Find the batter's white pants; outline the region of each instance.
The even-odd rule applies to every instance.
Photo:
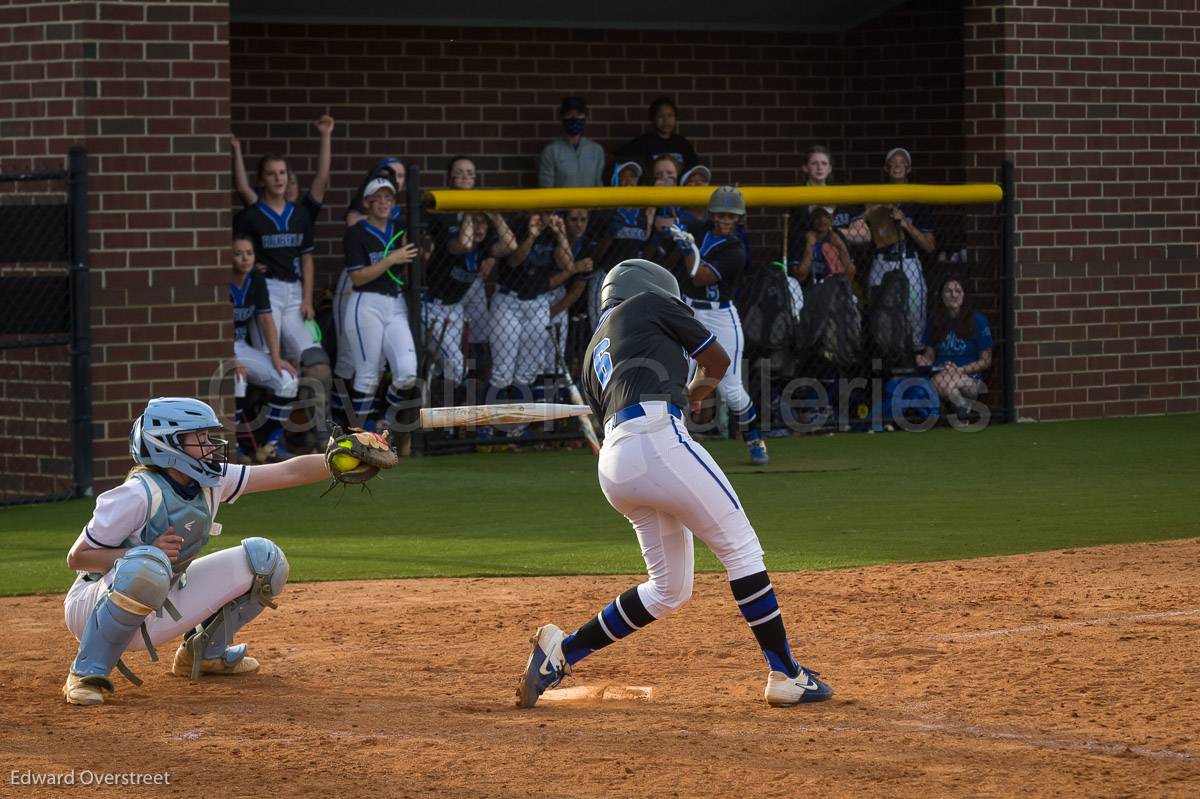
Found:
[[[423,301],[423,323],[430,347],[440,338],[438,353],[445,379],[456,385],[462,382],[465,373],[462,343],[466,317],[462,303],[447,304],[435,299]]]
[[[912,327],[913,349],[922,349],[926,323],[927,288],[920,259],[915,257],[906,257],[903,262],[889,261],[877,256],[874,260],[869,273],[868,287],[878,287],[887,273],[902,268],[909,284],[909,316]]]
[[[234,353],[236,361],[248,371],[248,383],[268,388],[281,400],[291,400],[297,396],[298,382],[296,377],[287,372],[275,369],[269,354],[242,341],[234,341]]]
[[[517,295],[501,291],[494,296],[491,311],[491,331],[492,371],[490,381],[493,386],[502,387],[518,384],[528,385],[541,370],[549,347],[549,335],[546,328],[549,322],[549,298],[547,293],[528,300],[518,299]]]
[[[402,390],[410,387],[416,382],[417,356],[407,316],[406,303],[403,292],[394,297],[377,293],[353,291],[347,310],[347,331],[354,363],[353,389],[360,394],[373,395],[378,386],[385,361],[391,369],[393,390]]]
[[[226,603],[249,592],[254,578],[243,547],[236,546],[197,558],[187,569],[185,583],[176,582],[166,597],[180,613],[181,619],[175,622],[165,610],[161,617],[151,614],[145,620],[147,632],[155,646],[177,638],[220,610]],[[64,601],[64,614],[67,627],[77,639],[81,636],[96,604],[111,584],[114,570],[110,570],[101,580],[90,582],[79,579],[72,585]],[[145,650],[144,639],[135,633],[126,651]]]
[[[491,328],[490,324],[491,316],[485,284],[481,278],[476,278],[460,302],[465,312],[466,317],[469,323],[469,343],[474,344],[489,343]]]
[[[730,366],[717,387],[717,392],[728,407],[741,418],[752,409],[752,401],[742,381],[742,360],[744,356],[744,338],[737,309],[731,303],[728,308],[704,309],[694,309],[696,319],[715,335],[717,342],[725,349],[731,360]],[[750,421],[742,418],[743,422]]]
[[[277,280],[268,277],[265,282],[268,288],[273,320],[276,326],[282,357],[297,361],[304,350],[319,345],[307,328],[301,312],[301,306],[303,302],[303,286],[301,281],[291,282]]]
[[[354,363],[350,340],[347,334],[346,311],[350,300],[353,296],[352,286],[347,269],[343,269],[339,277],[335,288],[333,308],[337,348],[337,358],[334,369],[334,375],[346,381],[353,376]]]
[[[701,539],[724,565],[731,581],[765,570],[763,550],[737,495],[715,460],[687,433],[686,424],[667,413],[665,402],[641,402],[648,415],[624,423],[607,434],[599,458],[598,472],[601,488],[611,506],[628,518],[637,534],[650,579],[638,586],[639,597],[653,617],[664,618],[690,598],[694,573],[693,534]]]

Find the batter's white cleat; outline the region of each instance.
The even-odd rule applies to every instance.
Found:
[[[199,673],[210,675],[238,675],[251,674],[260,670],[260,664],[256,659],[245,654],[246,644],[240,644],[228,648],[223,658],[201,659]],[[180,645],[175,655],[171,671],[175,676],[192,677],[194,662],[193,657],[185,643]]]
[[[79,675],[72,672],[68,676],[62,691],[66,703],[81,706],[90,706],[102,704],[104,700],[101,690],[113,691],[112,683],[106,678],[97,676],[88,677]]]
[[[562,652],[563,631],[552,623],[539,628],[531,639],[533,647],[524,673],[519,681],[517,689],[517,707],[532,708],[545,691],[558,685],[571,670]]]
[[[801,703],[825,701],[831,698],[833,693],[832,688],[817,677],[817,672],[801,668],[797,678],[792,678],[781,672],[771,670],[765,692],[766,701],[769,705],[777,707],[791,706]]]

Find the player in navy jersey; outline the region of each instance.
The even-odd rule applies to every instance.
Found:
[[[239,437],[239,455],[260,462],[279,454],[268,443],[288,416],[291,404],[296,398],[298,385],[296,369],[281,356],[267,288],[262,273],[254,269],[255,258],[253,240],[241,233],[233,238],[233,263],[229,291],[234,317],[234,355],[236,363],[235,400]],[[245,388],[246,383],[267,387],[271,392],[266,420],[247,418]]]
[[[343,237],[344,260],[352,288],[345,314],[346,332],[354,362],[354,377],[351,392],[352,405],[350,420],[355,426],[370,427],[375,411],[376,393],[385,361],[390,368],[391,380],[386,397],[390,409],[397,411],[409,401],[405,395],[416,383],[417,357],[407,313],[407,304],[402,287],[407,271],[399,268],[415,260],[417,247],[395,241],[398,231],[390,217],[396,194],[394,185],[386,178],[376,178],[366,188],[364,194],[368,217],[347,228]],[[389,424],[396,419],[389,413]]]

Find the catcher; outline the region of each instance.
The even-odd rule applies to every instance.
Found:
[[[80,573],[65,598],[65,621],[80,645],[62,692],[67,704],[96,706],[104,701],[103,691],[113,692],[110,674],[115,666],[136,686],[142,683],[120,660],[125,651],[147,650],[157,661],[156,647],[184,635],[171,666],[171,673],[196,679],[202,674],[241,675],[258,672],[259,662],[247,654],[246,644],[233,644],[235,633],[267,607],[274,607],[288,576],[288,561],[276,543],[264,538],[246,538],[239,546],[200,556],[211,535],[219,535],[221,526],[213,521],[221,502],[233,503],[244,494],[304,485],[331,476],[340,483],[360,483],[398,462],[386,439],[363,431],[335,432],[324,455],[305,455],[280,463],[257,466],[229,465],[217,415],[206,403],[190,398],[153,398],[131,428],[130,451],[135,464],[123,484],[99,495],[93,515],[68,553],[67,564]]]

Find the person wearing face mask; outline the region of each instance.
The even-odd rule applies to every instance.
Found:
[[[538,182],[539,188],[576,188],[597,187],[603,185],[605,154],[601,145],[583,136],[587,120],[587,105],[583,98],[576,96],[564,98],[560,106],[559,115],[565,136],[546,145],[540,156]]]

